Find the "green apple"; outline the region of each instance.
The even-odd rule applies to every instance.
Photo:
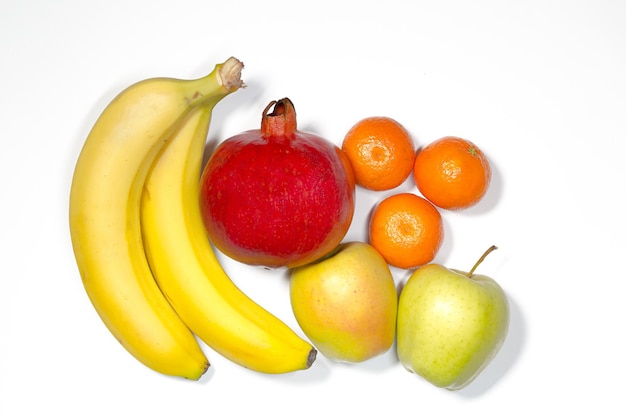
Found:
[[[397,322],[397,351],[400,362],[408,370],[421,376],[436,386],[454,390],[463,388],[479,374],[497,354],[507,335],[509,320],[509,308],[505,293],[494,280],[486,276],[473,274],[476,268],[496,246],[492,246],[483,255],[469,273],[453,270],[437,264],[428,264],[417,269],[409,278],[400,295]]]
[[[317,262],[293,269],[290,278],[290,298],[294,315],[301,329],[322,354],[335,361],[353,363],[362,362],[389,350],[394,341],[398,299],[394,279],[387,263],[376,249],[364,242],[349,242],[341,245],[333,253]]]

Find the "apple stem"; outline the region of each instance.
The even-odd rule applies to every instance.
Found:
[[[495,245],[492,245],[492,246],[488,248],[478,260],[468,274],[469,279],[470,278],[472,277],[474,272],[477,268],[490,253],[495,250],[498,249]]]

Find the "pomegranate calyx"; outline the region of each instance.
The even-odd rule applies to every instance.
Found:
[[[266,108],[264,109],[261,124],[261,133],[264,138],[277,137],[292,137],[297,130],[297,124],[295,108],[293,104],[289,98],[282,98],[284,99],[270,102]],[[269,112],[273,105],[273,110],[270,114]]]

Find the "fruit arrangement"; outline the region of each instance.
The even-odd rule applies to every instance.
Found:
[[[509,315],[506,295],[493,279],[473,273],[493,246],[467,274],[432,263],[444,238],[441,210],[461,210],[479,202],[487,191],[492,173],[487,158],[471,141],[447,136],[417,151],[408,130],[389,117],[369,117],[354,125],[339,148],[324,138],[298,130],[294,103],[287,98],[270,102],[262,113],[260,129],[246,131],[222,141],[202,167],[205,143],[214,107],[227,96],[245,86],[241,78],[242,62],[231,57],[205,76],[194,80],[159,78],[143,80],[125,89],[106,107],[88,135],[76,164],[70,194],[70,232],[76,261],[87,295],[107,328],[129,353],[146,366],[162,374],[198,380],[210,366],[198,339],[229,360],[248,369],[264,373],[287,373],[311,368],[319,353],[334,361],[359,363],[388,351],[396,341],[399,363],[437,386],[456,390],[469,384],[497,353],[507,334]],[[220,264],[213,247],[243,264],[289,270],[291,307],[303,337],[239,289]],[[421,194],[399,193],[386,198],[371,210],[368,242],[343,242],[354,215],[356,186],[375,191],[392,190],[412,175]],[[399,296],[390,266],[413,271]]]

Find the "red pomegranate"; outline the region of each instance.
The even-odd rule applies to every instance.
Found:
[[[318,259],[332,251],[343,239],[349,228],[354,212],[354,178],[348,161],[341,149],[317,135],[298,131],[294,106],[288,97],[271,103],[264,109],[260,130],[250,130],[227,139],[218,146],[203,170],[200,187],[200,204],[208,236],[217,248],[228,256],[243,263],[274,268],[300,266]]]

